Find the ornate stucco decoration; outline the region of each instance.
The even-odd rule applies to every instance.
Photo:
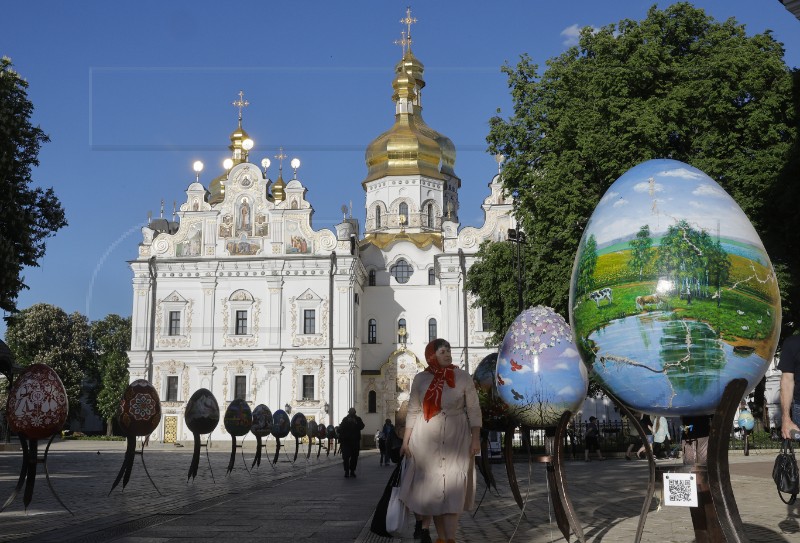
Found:
[[[323,299],[310,289],[300,295],[289,299],[289,307],[291,338],[291,343],[293,347],[307,346],[323,346],[327,345],[328,337],[328,321],[329,315],[327,299]],[[302,324],[299,319],[301,318],[301,312],[306,309],[314,309],[320,317],[315,334],[307,334],[303,333]]]
[[[189,347],[191,340],[193,309],[194,300],[190,299],[186,299],[175,291],[165,298],[158,301],[156,309],[156,321],[155,325],[156,337],[156,344],[160,347],[165,347],[182,348]],[[165,320],[169,311],[181,311],[181,324],[180,333],[176,335],[168,335],[168,331],[165,326]]]
[[[324,362],[321,358],[307,359],[296,358],[293,365],[292,376],[292,397],[297,408],[311,408],[318,409],[324,403],[325,393],[325,376],[326,372]],[[317,389],[316,398],[311,400],[304,400],[298,392],[301,386],[301,379],[303,375],[314,375]]]
[[[221,298],[223,321],[223,344],[227,347],[255,347],[258,343],[258,339],[260,312],[261,299],[253,297],[250,293],[245,290],[238,290],[231,294],[230,298]],[[248,311],[249,320],[248,326],[248,334],[241,335],[237,335],[234,328],[231,323],[235,322],[235,311],[240,309]]]

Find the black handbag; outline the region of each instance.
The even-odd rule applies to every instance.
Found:
[[[791,441],[788,439],[784,439],[782,445],[781,451],[776,458],[772,474],[773,479],[777,487],[780,499],[786,504],[791,505],[795,503],[797,496],[800,492],[800,475]],[[788,501],[784,499],[782,493],[786,493],[792,495]]]
[[[401,473],[401,465],[398,463],[391,475],[381,498],[378,503],[371,522],[370,531],[375,534],[384,537],[394,537],[386,529],[386,519],[387,511],[393,487],[398,486]]]

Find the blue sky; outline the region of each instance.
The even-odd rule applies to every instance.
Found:
[[[341,219],[340,205],[352,203],[355,216],[363,221],[364,148],[393,123],[392,70],[400,55],[399,40],[407,1],[289,2],[210,2],[206,1],[64,2],[45,0],[36,3],[10,2],[3,6],[4,29],[0,36],[0,54],[10,56],[16,68],[30,83],[29,96],[35,107],[34,119],[53,140],[40,151],[41,166],[34,171],[34,183],[53,187],[66,210],[69,225],[50,240],[40,267],[24,271],[30,290],[20,293],[20,309],[43,301],[99,319],[110,313],[131,314],[131,275],[126,261],[135,258],[148,211],[157,216],[162,197],[170,216],[173,201],[185,201],[185,189],[194,179],[191,162],[202,159],[206,166],[199,181],[206,185],[221,172],[230,133],[236,126],[236,109],[231,105],[241,88],[251,105],[244,110],[244,127],[256,143],[250,159],[273,158],[279,146],[302,162],[298,175],[315,210],[313,228],[330,228]],[[489,119],[498,108],[509,113],[511,101],[500,66],[526,52],[539,64],[565,50],[581,26],[602,26],[625,18],[642,19],[652,2],[637,0],[550,2],[519,1],[479,2],[428,2],[410,5],[418,22],[412,29],[414,54],[425,64],[424,116],[430,126],[451,138],[457,147],[456,173],[463,179],[460,193],[462,226],[482,224],[481,204],[497,164],[485,151]],[[720,0],[694,2],[720,21],[734,16],[751,34],[770,29],[786,48],[786,62],[800,67],[800,22],[777,1]]]

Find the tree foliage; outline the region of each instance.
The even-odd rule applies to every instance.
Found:
[[[90,330],[86,317],[76,312],[69,315],[60,308],[47,304],[37,304],[21,311],[9,319],[6,335],[6,341],[14,356],[18,365],[25,366],[35,363],[47,364],[58,374],[66,389],[70,406],[70,413],[74,418],[80,411],[80,400],[84,379],[94,373],[94,357],[90,345]]]
[[[32,126],[30,119],[34,108],[27,96],[28,83],[15,72],[10,59],[4,56],[0,61],[0,207],[3,211],[0,217],[0,259],[4,264],[0,272],[0,308],[9,312],[16,312],[16,302],[19,292],[27,287],[21,274],[24,266],[38,266],[38,260],[45,255],[45,239],[67,224],[63,209],[52,188],[30,188],[32,168],[39,165],[38,155],[41,144],[50,140],[39,126]]]
[[[114,314],[109,314],[104,319],[91,323],[91,337],[92,347],[97,357],[98,386],[96,387],[95,408],[99,415],[107,421],[107,433],[111,435],[113,426],[112,419],[116,414],[120,399],[129,382],[129,375],[128,368],[129,360],[126,352],[130,346],[131,330],[131,317],[124,318]]]
[[[529,237],[526,304],[547,304],[566,316],[571,272],[582,231],[601,196],[618,177],[637,164],[653,158],[671,158],[691,164],[713,177],[736,199],[762,237],[781,277],[785,311],[792,311],[790,300],[798,273],[797,227],[786,234],[786,221],[775,217],[776,203],[789,215],[788,220],[798,226],[800,195],[796,182],[787,182],[798,173],[798,96],[793,94],[793,82],[800,79],[785,66],[782,47],[768,32],[751,36],[733,19],[720,23],[687,3],[677,3],[663,10],[652,7],[643,21],[624,20],[597,30],[584,28],[578,45],[549,60],[543,74],[526,54],[516,66],[505,66],[515,111],[507,120],[498,115],[490,120],[489,151],[506,155],[503,178],[507,194],[517,193],[517,218]],[[478,255],[484,259],[477,271],[491,269],[504,278],[509,259],[487,244]],[[467,283],[486,311],[486,301],[496,299],[495,285],[485,281]],[[497,311],[495,303],[489,303],[490,312]],[[511,296],[504,303],[514,306]]]

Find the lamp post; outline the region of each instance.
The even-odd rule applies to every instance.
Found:
[[[522,272],[521,249],[521,245],[525,243],[526,240],[525,233],[517,228],[518,229],[508,229],[508,241],[514,242],[516,245],[517,279],[518,285],[518,311],[520,314],[523,310],[523,291]]]

